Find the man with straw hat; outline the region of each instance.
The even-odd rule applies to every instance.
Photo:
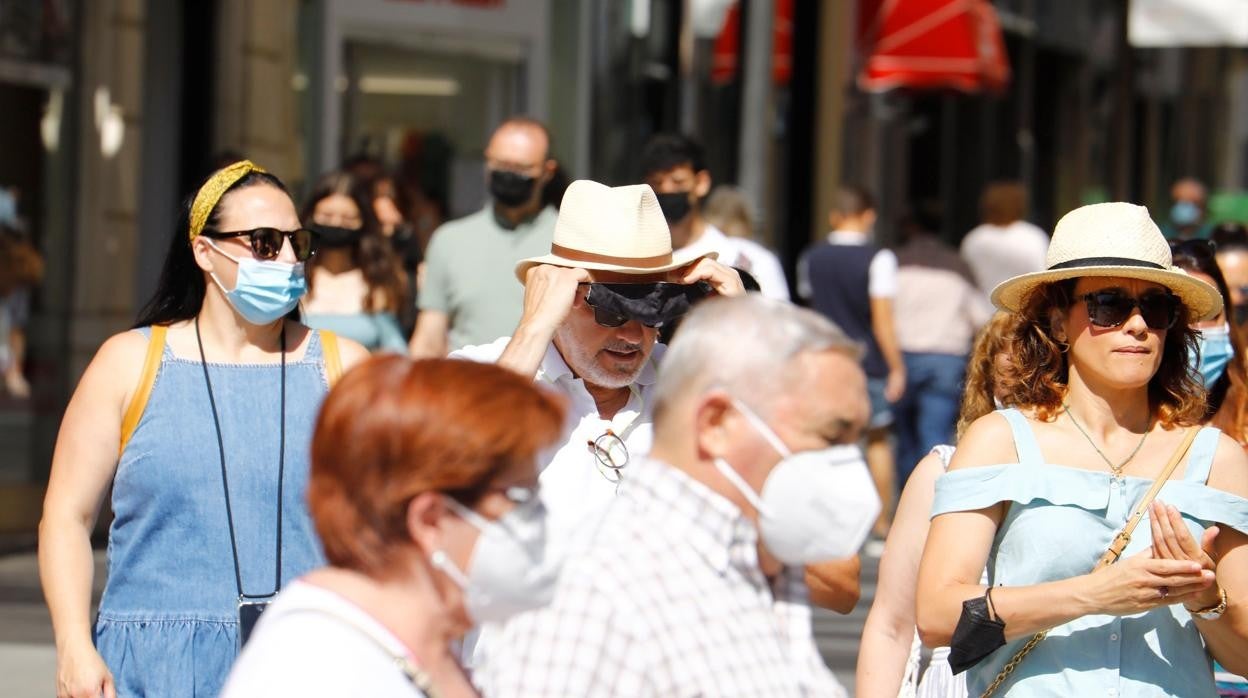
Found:
[[[514,271],[525,288],[523,315],[514,333],[490,344],[464,348],[451,356],[498,363],[561,392],[569,401],[568,438],[541,459],[543,496],[549,509],[551,543],[561,549],[586,515],[602,510],[628,475],[630,461],[649,450],[651,438],[650,392],[664,347],[655,344],[661,329],[677,320],[692,304],[707,294],[738,295],[744,292],[738,273],[714,261],[714,255],[673,251],[667,225],[653,191],[646,184],[611,188],[590,180],[573,181],[566,193],[558,217],[549,254],[521,260]]]
[[[640,458],[650,450],[652,438],[652,391],[665,347],[657,344],[658,335],[705,295],[738,296],[745,292],[738,272],[715,261],[715,254],[673,249],[669,230],[653,190],[647,185],[611,187],[583,179],[567,188],[556,224],[550,254],[519,261],[515,272],[525,285],[524,314],[513,335],[487,345],[466,348],[451,356],[496,362],[561,392],[569,402],[567,437],[554,451],[540,457],[543,498],[547,506],[550,543],[556,553],[569,549],[574,539],[592,529],[588,523],[605,509]],[[819,603],[847,613],[857,598],[857,561],[852,559],[810,566],[807,580],[816,585]],[[479,664],[489,652],[483,640],[483,652],[476,652],[471,663]],[[725,332],[754,330],[748,327],[726,327]]]

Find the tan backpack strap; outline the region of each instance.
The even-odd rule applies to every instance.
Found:
[[[1185,456],[1199,431],[1199,427],[1190,427],[1182,441],[1150,488],[1137,504],[1121,530],[1096,565],[1095,569],[1111,564],[1117,561],[1129,543],[1133,532],[1147,512],[1148,508],[1156,497],[1160,490],[1170,478],[1177,465]]]
[[[327,382],[330,388],[334,386],[342,373],[342,365],[337,335],[333,332],[328,330],[318,330],[321,340],[324,364]]]
[[[124,414],[121,429],[119,449],[119,458],[133,434],[145,410],[160,366],[167,335],[167,326],[152,325],[146,354],[141,374],[130,402]]]
[[[1161,489],[1168,480],[1178,464],[1186,454],[1199,431],[1200,427],[1190,427],[1170,459],[1150,488],[1138,503],[1119,533],[1094,567],[1094,571],[1117,561],[1129,543],[1134,530]],[[1005,680],[1039,642],[1047,636],[1047,630],[1034,635],[1011,659],[982,694],[980,698],[988,698],[993,695]]]

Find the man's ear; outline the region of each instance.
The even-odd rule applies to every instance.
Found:
[[[542,182],[548,182],[553,178],[558,168],[558,164],[556,160],[552,158],[545,160],[543,165],[541,178]]]
[[[867,209],[860,214],[860,218],[865,229],[870,229],[877,221],[878,217],[877,212],[873,209]]]
[[[703,457],[721,457],[728,451],[730,434],[734,428],[740,428],[737,418],[737,413],[728,395],[722,391],[716,390],[708,393],[698,399],[694,412],[694,427],[699,455]]]
[[[704,169],[696,172],[694,183],[692,190],[695,196],[699,199],[703,199],[709,194],[712,184],[711,176],[709,170]]]

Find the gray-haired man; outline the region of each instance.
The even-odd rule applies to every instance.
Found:
[[[864,375],[858,364],[859,346],[819,314],[758,296],[709,299],[688,315],[666,356],[655,394],[653,449],[626,481],[586,545],[569,559],[550,607],[512,620],[500,639],[498,653],[477,678],[487,694],[495,696],[840,695],[844,693],[821,661],[812,638],[802,566],[854,554],[879,510],[879,502],[855,442],[869,417]]]

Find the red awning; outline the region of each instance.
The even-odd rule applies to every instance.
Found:
[[[863,90],[880,92],[896,88],[932,89],[952,88],[968,92],[1000,91],[1009,83],[1010,71],[1000,28],[993,6],[986,0],[858,0],[857,43],[861,65],[857,83]]]

